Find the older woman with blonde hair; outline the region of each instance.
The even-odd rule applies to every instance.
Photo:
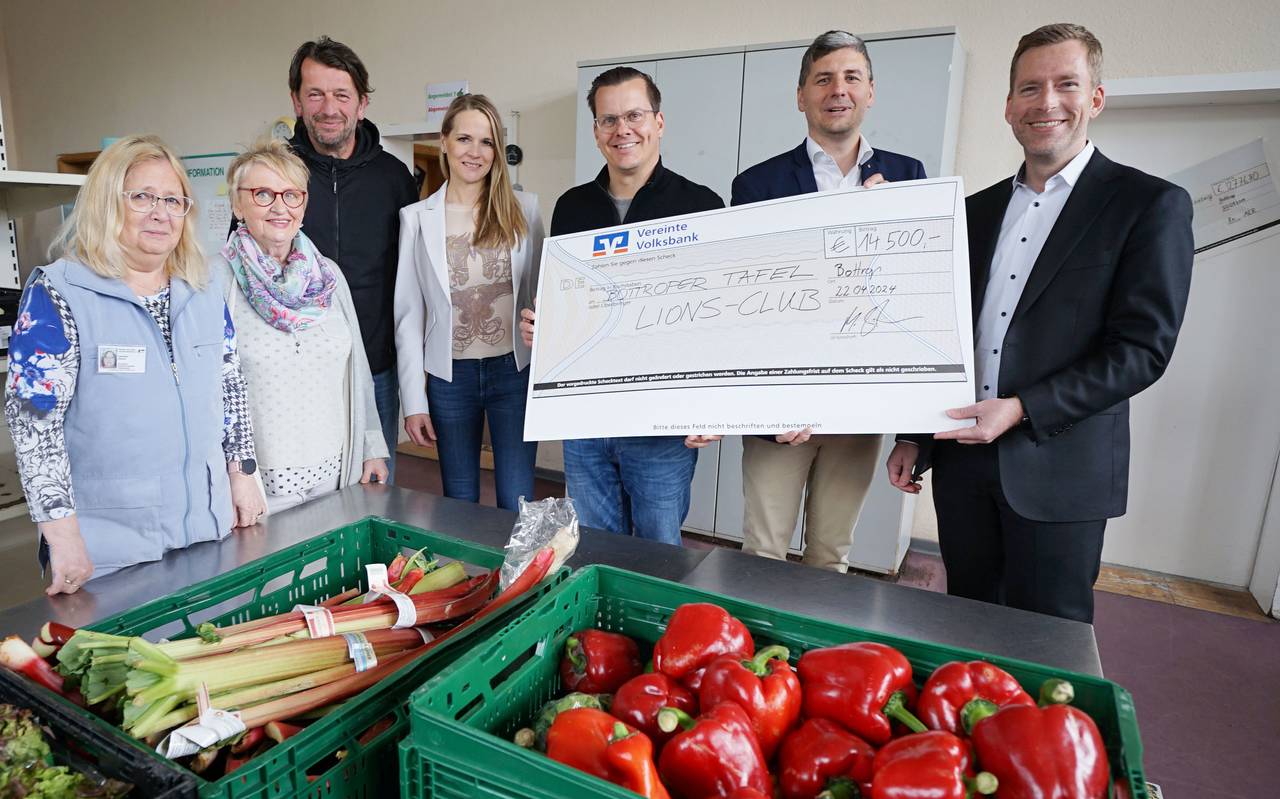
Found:
[[[239,353],[248,385],[248,405],[256,433],[256,443],[268,508],[275,512],[352,484],[386,480],[388,452],[375,404],[372,380],[350,291],[339,267],[320,253],[301,229],[307,202],[308,169],[301,159],[281,141],[264,139],[233,160],[227,172],[232,205],[238,223],[211,268],[225,280],[225,297],[239,336]]]
[[[447,183],[430,197],[401,210],[401,240],[395,294],[397,367],[407,434],[418,445],[437,446],[445,496],[478,502],[481,442],[487,419],[493,451],[497,505],[514,510],[521,495],[532,499],[537,443],[523,440],[530,349],[516,332],[521,310],[531,308],[544,235],[536,196],[514,190],[506,168],[503,129],[497,109],[484,95],[464,94],[454,99],[443,117],[440,161]]]
[[[185,172],[170,148],[154,136],[128,136],[111,145],[95,160],[68,220],[51,249],[62,257],[33,271],[23,293],[11,340],[5,409],[25,493],[39,532],[41,563],[53,567],[48,593],[73,592],[86,581],[138,562],[158,560],[167,551],[226,536],[235,524],[253,524],[264,510],[261,496],[250,476],[255,455],[251,422],[245,412],[245,389],[237,358],[235,334],[220,290],[211,284],[189,215],[194,206]]]

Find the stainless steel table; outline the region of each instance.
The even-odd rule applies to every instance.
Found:
[[[847,575],[749,555],[738,550],[721,548],[711,552],[680,582],[781,609],[880,632],[1036,662],[1076,672],[1101,676],[1102,671],[1092,625],[965,599],[857,575]]]
[[[1102,674],[1092,626],[943,595],[854,575],[840,575],[795,564],[759,558],[728,549],[694,550],[584,529],[579,549],[568,565],[606,564],[672,580],[788,610],[865,628],[1032,661],[1084,673]],[[511,512],[394,487],[356,486],[281,514],[218,542],[209,542],[168,554],[162,561],[135,566],[93,581],[75,594],[40,598],[0,613],[0,633],[32,638],[47,619],[79,627],[215,576],[317,534],[374,515],[497,548],[505,545],[516,516]]]

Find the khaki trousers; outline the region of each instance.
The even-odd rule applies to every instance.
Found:
[[[844,560],[850,547],[852,532],[878,465],[882,436],[874,435],[815,435],[803,444],[792,446],[749,436],[743,436],[744,552],[785,560],[807,484],[808,492],[805,502],[805,539],[804,564],[844,572],[848,569]]]

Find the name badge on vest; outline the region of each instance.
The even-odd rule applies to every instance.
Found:
[[[141,374],[145,372],[146,352],[146,347],[140,346],[124,346],[98,345],[98,374]]]

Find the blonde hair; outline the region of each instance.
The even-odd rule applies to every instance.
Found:
[[[478,205],[473,243],[476,247],[496,247],[515,248],[520,240],[527,236],[528,225],[511,184],[506,162],[504,129],[495,106],[484,94],[464,94],[457,97],[450,103],[441,124],[442,138],[447,138],[452,131],[454,120],[459,113],[470,110],[479,111],[487,117],[492,133],[495,151],[493,163],[486,177],[486,190],[482,192]],[[439,159],[446,181],[450,175],[446,150],[442,143]]]
[[[125,180],[130,169],[140,162],[154,160],[167,162],[175,172],[185,196],[191,197],[193,192],[184,167],[170,147],[155,135],[131,135],[114,142],[96,158],[78,194],[74,208],[49,248],[50,257],[64,257],[79,261],[103,277],[120,278],[125,274],[125,256],[119,238],[124,226],[125,213],[130,213],[123,195]],[[180,220],[181,230],[177,245],[165,261],[167,275],[182,279],[197,289],[203,289],[208,280],[208,268],[193,225],[186,222],[196,210],[194,202],[191,211]]]
[[[269,137],[261,137],[244,152],[234,158],[227,170],[227,180],[233,206],[239,198],[239,192],[241,181],[252,166],[259,165],[270,169],[306,193],[309,181],[309,170],[300,157],[293,152],[286,142]]]

